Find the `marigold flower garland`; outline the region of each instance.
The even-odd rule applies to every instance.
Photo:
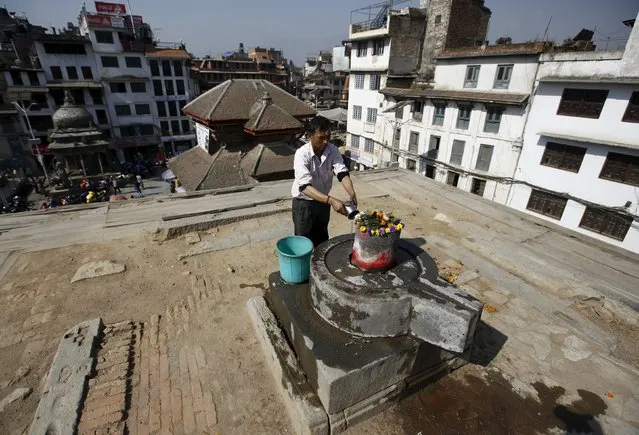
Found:
[[[387,214],[380,210],[375,210],[371,211],[367,210],[355,216],[355,223],[361,233],[365,233],[371,236],[378,236],[382,237],[392,233],[401,231],[404,226],[401,218],[397,218],[392,214]]]

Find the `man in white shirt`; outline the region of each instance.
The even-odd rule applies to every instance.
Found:
[[[328,239],[328,227],[331,207],[337,212],[345,215],[345,207],[342,201],[329,195],[332,185],[334,173],[342,184],[351,201],[357,205],[357,199],[348,171],[336,146],[329,142],[330,138],[330,122],[326,119],[318,116],[312,119],[309,123],[307,132],[308,142],[296,151],[294,162],[295,179],[292,187],[293,205],[292,209],[295,231],[295,235],[307,237],[312,241],[315,247]]]

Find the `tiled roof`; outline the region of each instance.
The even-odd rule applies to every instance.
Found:
[[[450,90],[428,89],[383,88],[380,92],[387,96],[402,98],[435,99],[444,100],[467,101],[511,105],[523,105],[527,100],[530,95],[526,94],[482,91],[462,91]]]
[[[197,190],[205,190],[247,185],[255,184],[256,181],[245,173],[240,164],[242,159],[243,153],[247,150],[243,147],[235,147],[231,149],[227,148],[222,148],[214,155],[214,159],[206,175],[199,186]]]
[[[533,43],[511,44],[504,44],[481,47],[467,47],[441,50],[437,58],[441,59],[457,58],[474,57],[505,56],[540,54],[546,49],[546,43],[542,42],[535,42]]]
[[[168,161],[169,168],[180,180],[187,191],[207,190],[256,184],[258,179],[266,181],[270,180],[293,178],[293,164],[295,149],[285,143],[264,144],[257,145],[253,144],[221,148],[213,157],[200,147],[196,147]]]
[[[252,132],[261,132],[276,131],[298,129],[302,128],[302,123],[278,106],[273,104],[269,94],[267,92],[259,101],[255,103],[251,116],[244,126],[245,130]]]
[[[151,51],[146,54],[147,57],[156,58],[186,59],[187,60],[191,58],[191,56],[186,50],[180,49],[164,49],[160,50]]]
[[[197,146],[173,158],[168,161],[168,167],[180,180],[182,184],[187,191],[197,191],[200,184],[208,172],[213,161],[213,157],[208,154],[203,148]]]
[[[296,150],[286,143],[262,144],[255,147],[244,156],[241,162],[241,165],[245,173],[253,177],[260,179],[265,177],[270,178],[280,173],[286,179],[286,175],[293,176],[293,167],[294,157]]]
[[[209,90],[185,106],[183,110],[186,114],[206,123],[222,123],[230,121],[248,121],[251,117],[251,111],[255,103],[263,97],[264,93],[268,92],[272,99],[272,102],[291,116],[298,118],[312,117],[315,113],[314,109],[300,100],[266,80],[231,79]]]

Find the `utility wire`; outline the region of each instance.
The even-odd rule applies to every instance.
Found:
[[[431,163],[437,167],[442,167],[464,175],[469,175],[488,180],[494,181],[505,184],[518,184],[527,186],[537,190],[579,203],[587,207],[607,212],[622,214],[635,220],[639,220],[639,216],[629,212],[625,206],[605,206],[577,197],[565,192],[557,192],[528,182],[523,180],[518,180],[511,177],[500,177],[478,172],[471,171],[431,158],[404,150],[398,149],[393,149],[387,145],[375,141],[375,143],[388,150],[392,150],[396,154],[417,158]]]

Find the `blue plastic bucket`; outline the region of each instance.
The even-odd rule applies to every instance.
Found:
[[[313,243],[308,238],[300,236],[289,236],[279,240],[276,245],[279,259],[279,264],[280,276],[286,283],[295,284],[302,283],[308,281],[310,273],[310,260],[313,249]]]

